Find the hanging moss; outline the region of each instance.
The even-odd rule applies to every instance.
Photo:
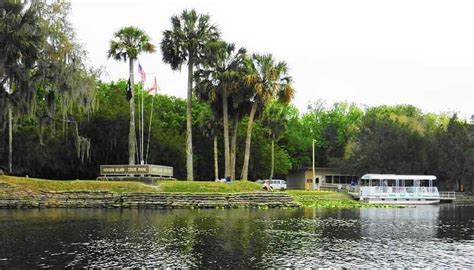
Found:
[[[79,135],[79,131],[78,124],[79,123],[75,122],[75,142],[77,157],[83,164],[85,159],[90,160],[90,154],[91,144],[90,139],[87,138]]]

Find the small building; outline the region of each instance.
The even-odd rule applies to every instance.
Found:
[[[313,172],[312,167],[303,167],[291,171],[286,177],[287,185],[287,189],[293,189],[308,190],[322,188],[344,188],[347,186],[351,185],[352,181],[357,182],[358,177],[353,175],[347,174],[343,174],[339,172],[333,168],[323,167],[315,167],[315,183],[313,183]]]

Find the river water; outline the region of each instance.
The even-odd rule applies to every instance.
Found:
[[[0,210],[0,268],[83,267],[181,267],[202,268],[331,267],[452,267],[474,268],[474,206],[439,205],[402,208],[376,208],[331,210],[321,209],[276,209],[260,210],[256,209],[208,210],[116,210],[68,209],[13,210]]]

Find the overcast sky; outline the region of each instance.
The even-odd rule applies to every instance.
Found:
[[[155,75],[163,93],[185,98],[186,92],[186,68],[180,72],[172,71],[169,65],[163,63],[159,46],[163,31],[171,28],[170,17],[186,9],[195,8],[198,12],[211,14],[212,22],[218,24],[225,40],[247,48],[249,52],[272,53],[276,59],[287,61],[293,78],[296,94],[293,104],[303,111],[310,100],[325,99],[330,106],[333,102],[347,101],[369,106],[385,104],[412,104],[427,112],[458,112],[463,119],[474,113],[473,81],[474,75],[474,1],[439,1],[429,0],[425,1],[407,0],[388,1],[376,0],[371,1],[339,0],[315,1],[270,1],[252,0],[214,1],[154,0],[124,1],[72,0],[72,21],[80,41],[88,51],[90,64],[105,69],[104,81],[128,78],[128,64],[107,59],[106,53],[114,32],[122,27],[132,25],[145,30],[159,50],[151,55],[141,55],[139,59],[147,75],[149,85]]]

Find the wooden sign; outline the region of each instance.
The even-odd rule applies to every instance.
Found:
[[[158,165],[144,164],[146,165],[100,165],[100,174],[104,176],[132,175],[145,175],[167,177],[173,177],[173,167]]]

